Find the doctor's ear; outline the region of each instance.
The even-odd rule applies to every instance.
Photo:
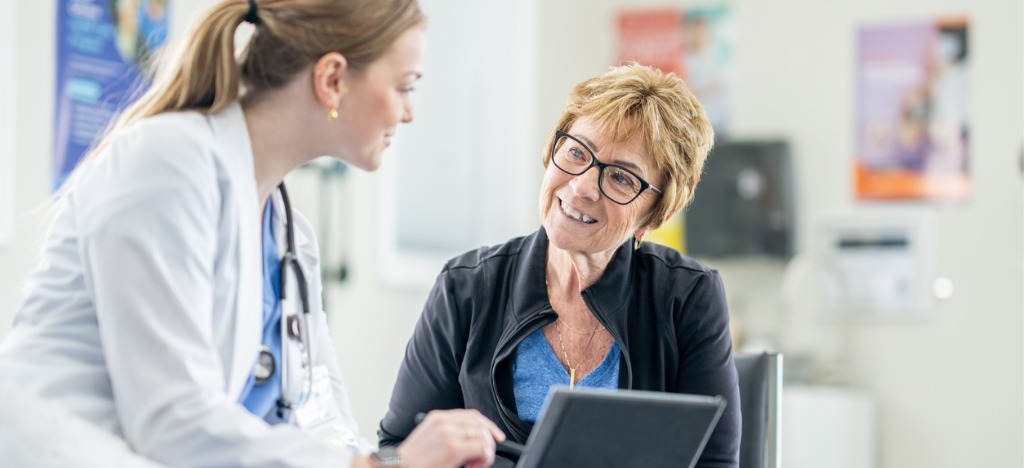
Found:
[[[316,100],[330,110],[335,111],[340,104],[342,98],[348,91],[346,80],[349,76],[346,57],[337,52],[331,52],[321,57],[313,66],[312,83]]]

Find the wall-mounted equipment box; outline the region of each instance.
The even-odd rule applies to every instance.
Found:
[[[768,141],[725,141],[717,143],[709,156],[693,202],[685,213],[687,255],[703,258],[749,256],[765,256],[787,258],[793,254],[794,237],[795,201],[789,146],[785,141],[772,140]]]
[[[825,218],[817,223],[815,254],[817,278],[812,278],[821,309],[826,316],[853,318],[909,318],[926,316],[935,308],[935,255],[934,228],[932,218],[924,213],[899,214],[891,213],[882,217],[864,214]]]

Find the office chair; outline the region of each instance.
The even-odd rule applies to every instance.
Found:
[[[735,365],[738,373],[742,416],[742,436],[740,450],[740,468],[779,468],[781,464],[781,404],[783,357],[780,353],[762,353],[758,354],[738,354],[734,356]]]

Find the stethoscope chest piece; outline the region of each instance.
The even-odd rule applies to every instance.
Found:
[[[260,350],[254,371],[255,383],[257,385],[262,385],[273,375],[276,368],[276,365],[274,357],[269,347],[265,345],[261,345]]]

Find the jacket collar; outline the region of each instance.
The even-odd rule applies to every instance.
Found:
[[[548,239],[545,230],[542,226],[539,230],[524,239],[514,280],[512,308],[518,322],[523,322],[550,308],[546,284],[546,271]],[[631,267],[633,254],[632,243],[628,240],[618,247],[613,257],[601,278],[593,285],[582,292],[592,310],[601,320],[624,328],[626,321],[628,297],[631,280]]]

